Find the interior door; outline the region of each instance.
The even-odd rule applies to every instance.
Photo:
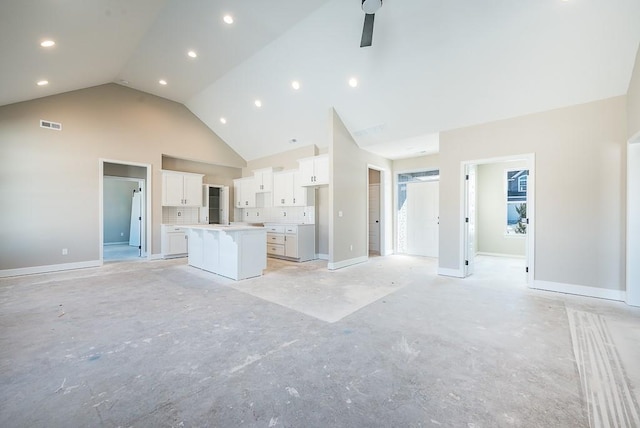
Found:
[[[369,187],[369,251],[380,254],[380,184],[370,184]]]
[[[476,177],[477,165],[467,165],[465,169],[465,191],[466,195],[465,202],[465,239],[464,254],[465,258],[464,265],[464,275],[468,276],[472,274],[474,269],[474,259],[476,251],[476,203]]]
[[[439,241],[439,181],[427,181],[425,182],[413,182],[407,183],[407,194],[406,198],[407,212],[407,254],[416,255],[431,257],[438,257]]]

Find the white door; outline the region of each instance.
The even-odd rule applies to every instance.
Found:
[[[380,254],[380,184],[370,184],[369,187],[369,251]]]
[[[439,228],[438,224],[439,208],[439,181],[429,181],[427,182],[415,182],[407,183],[407,194],[406,198],[407,210],[407,254],[433,257],[438,257],[439,237]]]
[[[468,276],[472,274],[474,269],[474,259],[476,251],[475,244],[476,246],[475,239],[476,228],[475,224],[476,216],[476,175],[477,165],[469,165],[466,167],[465,186],[466,191],[465,212],[465,244],[464,255],[465,253],[464,268],[465,276]]]

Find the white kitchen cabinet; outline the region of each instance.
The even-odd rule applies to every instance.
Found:
[[[277,172],[273,174],[273,206],[302,206],[313,205],[315,200],[315,192],[310,187],[304,187],[300,184],[301,180],[301,173],[297,170]]]
[[[314,186],[325,185],[329,183],[329,159],[328,155],[316,156],[298,160],[299,166],[299,170],[301,174],[301,179],[300,186]]]
[[[267,230],[267,255],[271,257],[281,258],[301,262],[315,259],[315,225],[311,224],[275,224],[267,223],[265,226]]]
[[[234,180],[234,194],[235,202],[234,206],[237,208],[252,208],[256,206],[256,197],[254,177],[248,177]]]
[[[274,168],[262,168],[264,169],[254,170],[254,188],[256,193],[272,192],[273,188],[273,184]]]
[[[178,226],[172,225],[162,225],[161,244],[161,250],[163,258],[183,257],[187,255],[187,251],[188,247],[187,240],[184,230]]]
[[[199,174],[186,173],[171,171],[162,171],[162,177],[163,181],[162,190],[162,206],[198,207],[202,207],[202,187],[203,175]]]

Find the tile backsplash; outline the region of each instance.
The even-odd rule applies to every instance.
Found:
[[[199,212],[200,208],[196,207],[168,207],[164,206],[162,214],[162,224],[197,224],[199,221]]]
[[[305,207],[267,207],[253,208],[235,209],[235,221],[240,221],[254,223],[262,223],[266,222],[273,223],[288,223],[311,224],[315,224],[315,206],[309,206]]]

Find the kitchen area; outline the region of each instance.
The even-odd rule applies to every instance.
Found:
[[[329,160],[327,154],[297,159],[298,169],[286,169],[270,167],[251,170],[252,174],[233,180],[233,186],[204,182],[204,174],[162,169],[162,222],[161,245],[163,258],[188,257],[188,265],[236,280],[260,276],[267,265],[267,256],[295,262],[302,262],[317,259],[316,190],[329,184]]]

